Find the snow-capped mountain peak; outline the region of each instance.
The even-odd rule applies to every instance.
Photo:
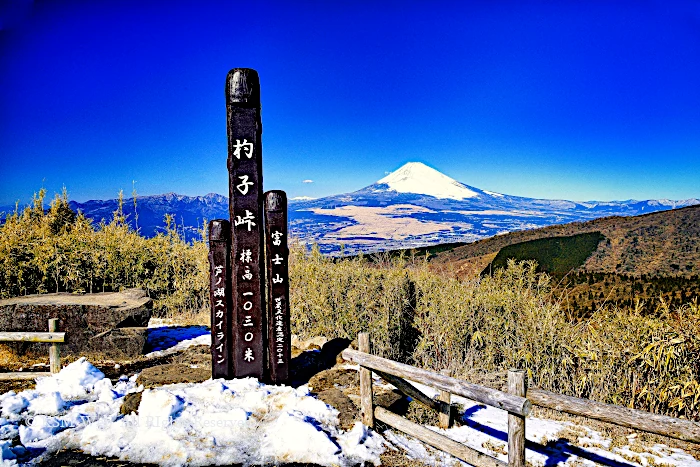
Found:
[[[401,193],[408,193],[421,194],[431,196],[438,198],[445,198],[459,200],[470,198],[478,197],[477,193],[471,190],[461,183],[422,163],[418,162],[409,162],[390,174],[376,182],[377,185],[387,185],[389,190]]]

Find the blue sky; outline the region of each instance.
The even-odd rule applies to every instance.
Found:
[[[460,181],[484,189],[530,197],[596,200],[700,197],[700,1],[681,2],[407,1],[250,1],[43,1],[9,0],[0,9],[0,205],[26,201],[43,185],[51,194],[66,186],[73,200],[115,198],[120,189],[145,195],[172,192],[190,195],[227,192],[224,80],[229,68],[254,67],[261,74],[265,189],[285,189],[289,196],[320,196],[356,190],[373,182],[408,161],[421,161]]]

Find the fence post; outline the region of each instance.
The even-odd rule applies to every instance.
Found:
[[[361,366],[359,374],[360,380],[361,412],[362,423],[370,428],[374,428],[374,417],[373,398],[372,385],[371,370],[370,370]],[[370,337],[368,333],[358,333],[358,347],[360,352],[370,353]]]
[[[60,352],[59,343],[52,343],[49,350],[50,364],[50,372],[53,374],[60,372],[61,368],[60,361]],[[58,332],[58,318],[48,319],[48,328],[49,332]]]
[[[525,458],[525,417],[509,413],[508,416],[508,463],[509,467],[525,467],[526,463]],[[510,369],[508,372],[508,393],[522,397],[526,396],[525,374],[524,370]]]
[[[438,397],[438,401],[442,402],[440,412],[438,416],[439,420],[438,426],[443,429],[447,429],[452,427],[451,407],[451,395],[448,391],[440,390]],[[444,369],[439,372],[443,375],[447,376],[451,376],[449,369]]]

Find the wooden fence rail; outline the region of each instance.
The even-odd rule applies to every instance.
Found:
[[[480,452],[453,440],[439,433],[412,422],[381,407],[375,407],[374,414],[377,419],[410,435],[429,445],[434,447],[458,458],[472,465],[482,467],[504,467],[509,465],[502,461]]]
[[[44,343],[64,343],[64,333],[58,332],[0,332],[0,342],[21,342]]]
[[[32,379],[43,376],[49,376],[60,371],[61,367],[60,362],[60,350],[59,345],[65,342],[65,332],[58,332],[58,319],[48,319],[48,324],[49,332],[0,332],[0,342],[22,342],[45,343],[51,343],[49,350],[50,372],[24,372],[0,373],[0,380]]]
[[[700,443],[700,423],[652,413],[620,406],[595,402],[590,400],[567,396],[539,389],[532,388],[527,390],[527,397],[533,404],[555,410],[602,421],[638,430],[696,443]]]
[[[526,387],[524,370],[508,370],[508,393],[470,383],[451,377],[443,371],[441,374],[421,369],[370,354],[370,341],[368,333],[358,333],[359,350],[347,349],[342,352],[343,359],[360,364],[360,397],[362,421],[366,425],[373,427],[375,418],[416,438],[425,443],[478,467],[525,467],[525,418],[529,413],[533,404],[555,410],[695,443],[700,443],[700,423],[559,394],[539,389]],[[374,407],[373,403],[371,375],[372,371],[414,400],[438,412],[440,428],[449,428],[453,422],[454,409],[450,405],[451,393],[508,411],[508,464],[455,441],[439,433],[412,422],[381,407]],[[435,388],[440,391],[437,400],[425,394],[406,379]],[[458,417],[455,422],[461,422]]]
[[[368,333],[359,333],[358,338],[359,351],[347,349],[342,352],[343,359],[360,364],[360,405],[362,421],[365,425],[373,427],[375,418],[428,444],[478,467],[525,467],[525,418],[531,409],[531,402],[523,397],[525,393],[524,372],[515,370],[509,372],[509,381],[513,381],[509,388],[510,394],[482,386],[466,382],[449,376],[417,368],[370,354],[370,341]],[[440,425],[444,428],[450,427],[451,411],[449,403],[450,394],[455,394],[508,411],[508,437],[509,447],[507,464],[436,432],[423,427],[380,407],[374,407],[373,400],[371,370],[376,372],[407,395],[429,407],[437,410],[440,415]],[[439,400],[435,401],[404,380],[404,378],[442,390]]]
[[[342,354],[344,359],[357,363],[363,368],[386,373],[423,384],[488,405],[522,416],[526,416],[531,412],[532,403],[524,397],[506,393],[498,390],[474,384],[448,376],[418,368],[352,349],[345,349]]]

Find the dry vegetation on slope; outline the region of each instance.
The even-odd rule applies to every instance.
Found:
[[[155,301],[155,310],[159,312],[187,312],[208,306],[208,274],[207,245],[203,239],[192,244],[187,244],[177,231],[171,218],[166,218],[165,232],[147,240],[130,228],[120,207],[114,214],[111,222],[95,225],[82,215],[74,213],[69,207],[67,193],[55,196],[48,210],[44,209],[44,190],[34,197],[33,206],[11,213],[0,227],[0,298],[47,292],[95,292],[112,291],[133,287],[143,287]]]
[[[684,208],[631,217],[607,217],[586,222],[557,225],[539,229],[509,233],[471,243],[437,254],[433,261],[444,263],[461,262],[496,253],[506,246],[542,238],[568,236],[599,231],[604,235],[605,239],[583,265],[582,272],[614,273],[638,276],[645,275],[669,276],[674,275],[692,276],[700,274],[700,206],[691,206]]]
[[[337,260],[293,247],[290,265],[292,331],[304,338],[317,336],[354,338],[359,331],[370,331],[379,354],[432,369],[450,368],[458,376],[477,381],[512,367],[527,368],[532,385],[559,392],[700,420],[700,308],[696,302],[677,307],[662,307],[645,313],[642,308],[601,307],[582,319],[574,320],[562,310],[559,302],[551,300],[550,276],[537,273],[534,263],[511,263],[491,276],[460,279],[447,264],[442,270],[423,260],[383,256],[372,262],[362,257]],[[157,299],[161,313],[182,314],[203,311],[202,316],[208,316],[208,270],[204,240],[189,246],[173,229],[147,240],[128,228],[118,210],[110,223],[95,226],[68,210],[66,196],[56,198],[47,213],[42,208],[40,194],[34,206],[10,216],[0,230],[0,293],[5,296],[56,290],[78,292],[143,287]],[[695,216],[700,211],[679,210]]]
[[[486,380],[491,375],[516,367],[528,369],[531,384],[556,392],[696,419],[700,418],[700,308],[697,303],[645,313],[644,308],[624,309],[613,306],[602,307],[583,320],[574,320],[551,300],[549,276],[538,274],[534,263],[510,263],[506,269],[500,269],[492,276],[458,279],[452,270],[439,271],[424,261],[412,262],[400,257],[372,264],[361,257],[335,262],[315,252],[309,256],[296,249],[290,272],[293,331],[304,337],[316,335],[353,338],[358,331],[369,330],[376,344],[374,351],[387,357],[438,370],[448,368],[456,375],[474,381]]]

